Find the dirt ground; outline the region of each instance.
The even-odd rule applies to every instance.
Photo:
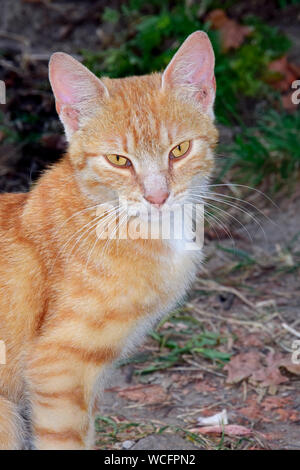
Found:
[[[146,366],[133,360],[142,360],[145,352],[150,354],[147,365],[165,352],[154,339],[148,339],[130,363],[117,369],[101,403],[101,417],[98,423],[100,445],[109,448],[120,448],[132,445],[134,449],[155,449],[162,444],[169,449],[179,449],[188,443],[201,448],[276,449],[300,449],[300,398],[299,365],[294,375],[283,368],[272,369],[278,357],[290,358],[292,342],[298,338],[284,328],[283,323],[300,332],[300,295],[298,266],[300,259],[300,220],[297,216],[300,209],[300,196],[292,200],[282,200],[279,209],[267,205],[263,211],[272,222],[260,217],[261,230],[253,223],[245,225],[253,241],[249,240],[245,230],[231,230],[237,250],[241,250],[255,260],[252,264],[237,269],[237,259],[223,249],[232,247],[232,243],[227,240],[208,240],[206,247],[207,260],[199,274],[200,284],[196,285],[182,310],[182,316],[188,314],[200,321],[199,328],[222,333],[228,340],[224,350],[240,360],[235,371],[237,383],[228,383],[228,370],[219,367],[217,363],[194,354],[183,355],[178,363],[166,369],[143,375],[137,375]],[[210,435],[202,434],[196,420],[200,417],[213,415],[224,409],[228,412],[228,423],[246,427],[250,432],[245,436]],[[259,376],[248,376],[252,361],[260,355]],[[182,319],[175,325],[179,336],[186,327]],[[114,428],[104,418],[109,417],[116,423]],[[168,321],[160,328],[160,332],[168,330]],[[111,435],[106,436],[109,428]]]
[[[223,205],[227,218],[224,222],[232,237],[218,224],[206,231],[206,261],[199,272],[199,277],[186,301],[123,365],[116,367],[99,405],[99,412],[96,421],[98,449],[177,449],[192,448],[215,449],[300,449],[300,396],[299,367],[291,363],[292,343],[300,337],[300,301],[299,278],[300,256],[300,193],[298,188],[288,197],[287,193],[276,196],[276,207],[258,192],[235,187],[227,196],[241,198],[247,202],[241,206],[251,212],[250,218],[239,210]],[[1,0],[0,33],[0,77],[7,83],[8,103],[3,109],[5,124],[13,124],[22,138],[20,142],[8,141],[0,146],[0,191],[25,191],[44,167],[60,158],[65,146],[47,79],[47,62],[52,52],[62,50],[77,56],[82,48],[96,50],[106,43],[114,32],[99,25],[99,11],[106,2],[89,0],[84,2],[60,1]],[[293,62],[299,63],[300,45],[297,20],[292,13],[283,18],[275,14],[272,1],[259,2],[252,0],[232,9],[231,16],[239,18],[247,8],[258,14],[263,11],[271,24],[279,26],[294,41],[290,54]],[[228,425],[208,430],[199,425],[198,418],[212,416],[223,410],[227,411]],[[232,132],[221,129],[221,142],[231,142]],[[203,347],[195,347],[196,341],[203,341]],[[23,117],[30,115],[30,122]],[[41,134],[37,141],[33,136]],[[253,203],[262,213],[254,209]]]

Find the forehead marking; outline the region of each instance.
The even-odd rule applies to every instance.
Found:
[[[131,131],[130,130],[127,134],[126,132],[127,151],[128,153],[133,154],[135,151],[134,139],[133,135]]]
[[[170,143],[169,133],[164,123],[161,123],[160,128],[160,138],[161,142],[164,146],[168,146]]]

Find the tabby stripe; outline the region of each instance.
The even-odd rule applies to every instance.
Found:
[[[59,431],[51,430],[45,428],[35,427],[35,434],[39,437],[57,441],[63,441],[72,440],[78,442],[79,444],[83,444],[83,440],[79,432],[69,429],[63,431]]]
[[[62,391],[50,392],[46,392],[38,391],[34,392],[36,395],[47,399],[66,399],[72,402],[78,406],[82,410],[86,411],[87,407],[85,402],[84,397],[83,391],[79,388],[75,389]],[[43,406],[52,406],[48,404],[50,403],[39,402]]]
[[[117,349],[105,348],[101,348],[95,351],[82,348],[67,344],[50,343],[46,343],[39,346],[39,350],[55,351],[56,355],[55,356],[48,355],[45,357],[41,357],[35,361],[33,361],[32,366],[36,367],[37,364],[42,365],[48,364],[55,361],[60,363],[60,358],[61,357],[57,356],[57,351],[66,352],[78,357],[82,361],[88,363],[93,363],[97,365],[103,363],[108,362],[114,359],[118,356],[119,352]]]

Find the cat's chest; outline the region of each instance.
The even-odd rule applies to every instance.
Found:
[[[185,246],[180,243],[173,243],[167,257],[158,258],[152,273],[140,272],[136,271],[136,280],[135,289],[138,293],[138,301],[136,304],[137,296],[128,294],[124,302],[128,302],[129,309],[138,309],[138,314],[125,340],[121,355],[125,356],[133,351],[135,346],[141,343],[147,332],[165,315],[174,309],[176,306],[184,297],[195,278],[198,266],[201,260],[201,251],[187,251]]]
[[[131,304],[136,302],[149,313],[156,313],[152,310],[167,310],[173,307],[182,297],[186,292],[195,277],[197,267],[201,259],[201,251],[197,250],[187,250],[183,241],[180,240],[169,242],[168,249],[165,253],[157,255],[154,260],[150,262],[145,259],[145,263],[133,263],[127,271],[127,278],[123,277],[124,286],[124,290],[127,294],[122,300]],[[128,284],[128,278],[134,279],[134,283]]]

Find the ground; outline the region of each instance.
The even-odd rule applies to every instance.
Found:
[[[245,225],[253,241],[244,230],[231,230],[235,242],[236,254],[232,251],[232,243],[227,240],[208,240],[205,248],[207,259],[188,300],[172,320],[167,320],[158,330],[167,342],[174,338],[186,345],[192,318],[197,322],[192,336],[208,331],[223,335],[226,340],[223,346],[216,348],[235,357],[233,375],[238,383],[228,383],[228,369],[220,366],[217,359],[211,360],[198,353],[188,351],[179,355],[180,359],[171,364],[162,360],[170,353],[170,349],[160,346],[157,340],[149,338],[129,363],[118,368],[104,394],[97,423],[99,444],[102,448],[122,448],[123,443],[135,449],[155,449],[162,444],[170,449],[183,448],[183,442],[204,448],[300,449],[299,433],[300,417],[300,378],[283,367],[275,367],[278,357],[290,360],[293,341],[298,338],[283,327],[285,323],[300,332],[299,312],[300,296],[298,267],[300,259],[300,220],[296,216],[300,208],[300,197],[295,197],[294,201],[282,200],[278,209],[267,204],[262,210],[269,220],[261,215],[259,219],[262,229],[257,228],[254,223]],[[196,420],[201,416],[210,416],[227,409],[229,424],[242,425],[249,430],[248,435],[227,436],[202,434]],[[151,372],[153,368],[162,366],[167,369]],[[148,369],[149,373],[139,374]],[[300,365],[295,372],[300,373]]]
[[[206,230],[205,247],[206,260],[199,272],[197,280],[184,304],[157,328],[135,354],[116,368],[100,402],[96,424],[98,449],[170,449],[198,448],[213,449],[299,449],[300,403],[299,366],[291,362],[294,340],[299,340],[300,324],[299,309],[300,301],[299,278],[300,254],[300,192],[296,185],[291,191],[288,184],[272,197],[276,205],[259,192],[238,186],[213,188],[225,197],[224,202],[242,206],[242,211],[223,203],[214,215],[222,219]],[[36,0],[2,0],[0,24],[0,78],[6,81],[8,99],[0,124],[0,191],[24,191],[46,166],[60,158],[65,146],[47,79],[47,62],[52,52],[62,50],[79,57],[82,48],[96,51],[118,41],[119,35],[110,24],[100,24],[100,10],[109,2],[89,0],[85,2]],[[270,24],[278,26],[293,40],[288,59],[299,66],[299,25],[295,6],[283,11],[274,8],[276,1],[249,1],[236,3],[229,11],[230,16],[240,21],[245,11],[259,15]],[[211,416],[226,409],[229,424],[213,430],[199,425],[198,418]],[[239,127],[220,127],[222,143],[228,145]],[[259,189],[268,194],[270,187],[265,185]],[[108,4],[112,8],[118,4],[117,0]],[[252,213],[248,217],[243,210]]]

